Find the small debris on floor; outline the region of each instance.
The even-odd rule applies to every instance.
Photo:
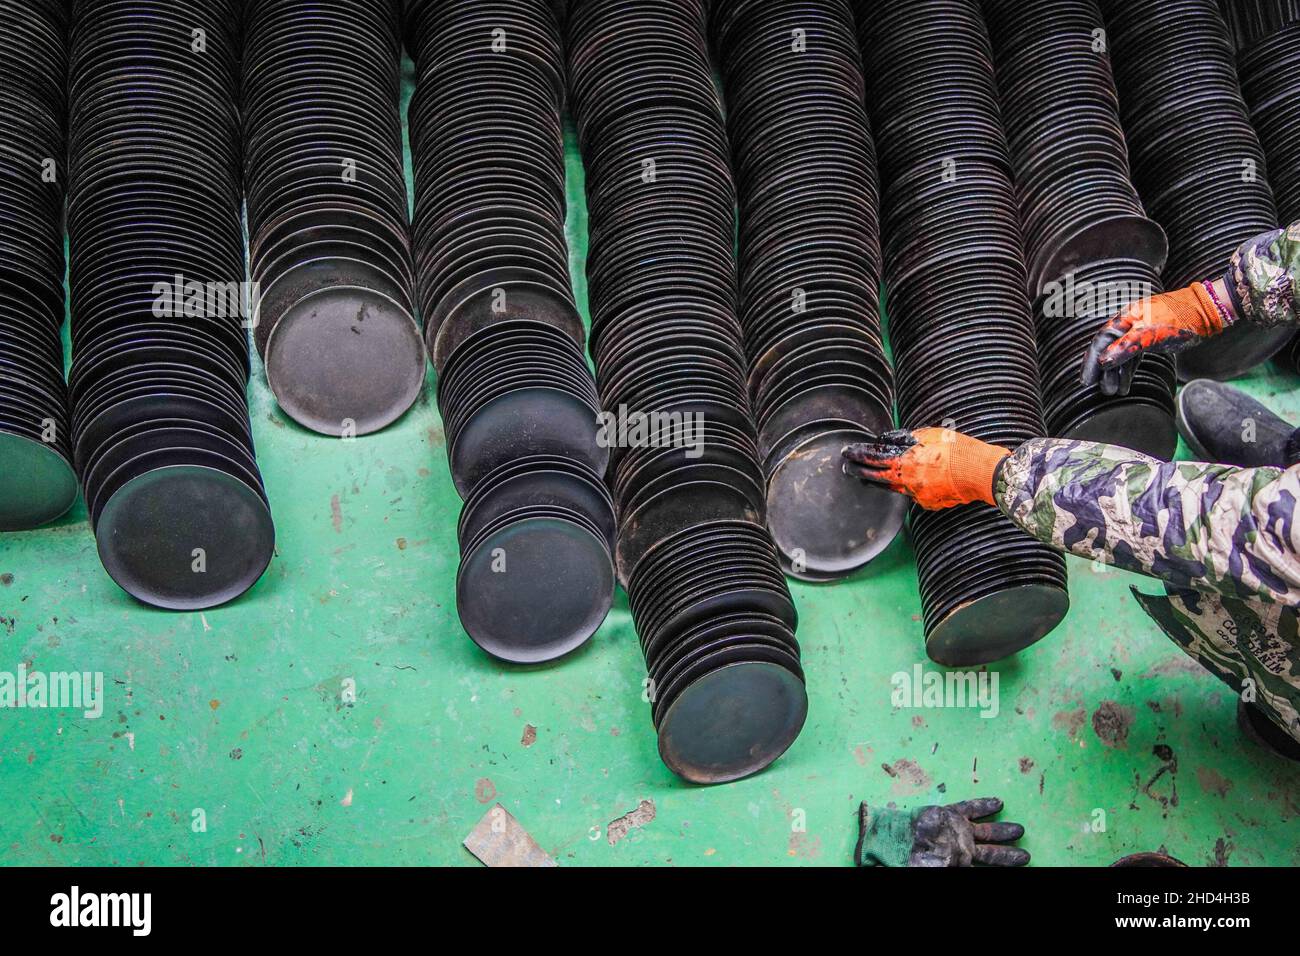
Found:
[[[652,800],[642,800],[636,809],[627,813],[613,821],[607,827],[607,837],[609,845],[615,845],[628,834],[631,830],[642,827],[654,820],[656,813],[656,807]]]
[[[511,813],[497,803],[484,815],[464,841],[465,847],[481,862],[489,867],[556,867],[556,863],[534,840]]]

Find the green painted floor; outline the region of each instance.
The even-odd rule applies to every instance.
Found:
[[[911,551],[902,539],[862,574],[834,586],[794,586],[811,706],[807,727],[787,756],[757,778],[706,790],[681,783],[660,764],[642,690],[643,665],[623,595],[597,638],[567,660],[540,668],[503,667],[479,652],[458,627],[453,601],[458,507],[431,391],[403,421],[383,434],[348,443],[316,437],[287,421],[257,375],[249,394],[258,450],[278,530],[278,556],[257,588],[231,606],[199,614],[167,614],[136,605],[101,571],[82,506],[49,530],[0,536],[0,671],[103,671],[107,701],[102,719],[56,710],[0,710],[0,861],[11,865],[478,865],[461,844],[475,823],[499,801],[561,865],[848,865],[861,801],[914,805],[991,794],[1003,797],[1038,865],[1102,865],[1130,852],[1163,848],[1192,865],[1300,864],[1300,771],[1259,751],[1235,729],[1233,696],[1158,633],[1127,594],[1136,577],[1071,560],[1073,610],[1064,625],[1037,646],[997,667],[1000,713],[985,719],[975,709],[896,709],[891,676],[926,662]],[[1251,377],[1249,390],[1300,421],[1300,382],[1266,370]],[[571,161],[576,275],[585,249],[580,166]],[[637,809],[638,826],[609,824]]]

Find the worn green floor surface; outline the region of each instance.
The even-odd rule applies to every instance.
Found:
[[[0,671],[103,671],[107,685],[103,718],[53,710],[0,710],[0,860],[7,864],[315,865],[476,864],[461,842],[492,804],[503,804],[562,865],[845,865],[851,860],[860,801],[922,804],[990,794],[1002,796],[1038,865],[1103,865],[1126,853],[1163,847],[1190,864],[1300,864],[1300,770],[1267,756],[1238,735],[1232,695],[1154,630],[1127,592],[1136,577],[1071,560],[1073,609],[1064,625],[1039,645],[997,667],[1000,712],[984,719],[976,709],[897,709],[891,676],[925,662],[912,552],[902,539],[860,576],[831,587],[795,586],[811,709],[803,735],[780,762],[756,778],[717,788],[695,788],[672,777],[659,760],[642,689],[643,665],[623,595],[597,638],[570,658],[546,668],[502,667],[479,652],[458,627],[454,605],[458,500],[449,478],[442,432],[431,394],[387,433],[348,443],[316,437],[288,422],[255,376],[250,409],[277,528],[278,554],[265,578],[242,601],[202,614],[167,614],[135,605],[101,570],[82,506],[50,530],[0,536]],[[1300,421],[1298,381],[1262,371],[1251,379],[1250,390]],[[576,201],[571,229],[579,278],[586,226]],[[581,168],[571,160],[571,194],[581,197]]]

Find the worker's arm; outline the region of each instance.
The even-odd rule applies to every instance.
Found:
[[[846,472],[912,497],[925,508],[941,508],[981,501],[997,506],[1030,535],[1061,550],[1162,579],[1173,586],[1292,605],[1300,603],[1300,525],[1295,520],[1300,491],[1300,467],[1286,471],[1272,468],[1246,469],[1195,463],[1165,463],[1116,446],[1059,439],[1032,439],[1014,453],[944,429],[925,429],[914,432],[897,432],[845,449]]]
[[[1296,523],[1300,484],[1300,469],[1244,468],[1188,462],[1165,463],[1116,446],[1059,439],[1041,439],[1028,442],[999,465],[993,491],[998,506],[1029,534],[1074,554],[1156,577],[1175,587],[1288,604],[1300,604],[1300,524]]]
[[[1231,299],[1231,309],[1238,319],[1262,326],[1273,326],[1295,323],[1300,312],[1300,221],[1290,226],[1255,238],[1244,244],[1234,256],[1225,283]]]
[[[1083,364],[1083,383],[1099,385],[1106,394],[1125,393],[1138,359],[1147,352],[1175,352],[1198,344],[1240,321],[1267,328],[1296,323],[1300,308],[1300,222],[1286,229],[1279,229],[1251,239],[1238,249],[1225,276],[1166,293],[1138,300],[1108,322],[1094,340]]]
[[[1063,551],[1158,577],[1171,585],[1168,598],[1134,594],[1171,639],[1237,692],[1251,691],[1250,701],[1285,732],[1300,742],[1300,661],[1295,642],[1295,608],[1300,606],[1300,528],[1296,524],[1296,506],[1300,493],[1300,466],[1284,472],[1275,468],[1247,469],[1192,463],[1164,463],[1114,446],[1057,439],[1034,439],[1012,453],[951,431],[929,429],[894,433],[844,449],[846,473],[912,496],[923,508],[982,502],[997,506],[1030,535]]]

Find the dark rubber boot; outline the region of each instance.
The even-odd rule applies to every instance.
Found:
[[[1300,429],[1297,429],[1289,438],[1286,445],[1285,458],[1284,464],[1288,468],[1300,463]]]
[[[1205,462],[1246,467],[1285,467],[1289,464],[1290,440],[1297,429],[1257,401],[1231,386],[1211,380],[1199,379],[1188,383],[1179,394],[1177,406],[1177,423],[1179,432],[1197,459]]]
[[[1254,706],[1238,698],[1238,724],[1244,735],[1266,750],[1279,757],[1295,762],[1300,762],[1300,743],[1275,724],[1267,715]]]

